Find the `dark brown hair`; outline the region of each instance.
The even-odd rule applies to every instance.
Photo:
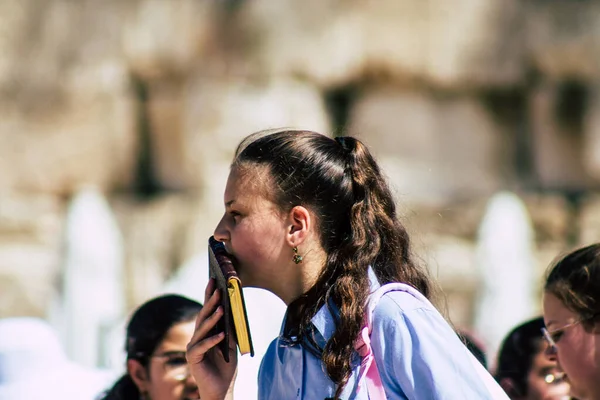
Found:
[[[332,301],[339,309],[339,319],[334,333],[322,350],[321,358],[330,379],[337,385],[336,398],[339,397],[351,374],[351,362],[354,349],[353,345],[362,325],[365,305],[368,297],[370,284],[367,272],[370,265],[381,284],[392,282],[404,282],[414,287],[424,295],[430,298],[432,285],[426,271],[414,263],[410,251],[409,235],[397,218],[394,200],[376,162],[364,144],[353,137],[339,137],[335,139],[310,131],[283,130],[272,132],[260,132],[246,138],[238,147],[232,167],[246,168],[255,165],[268,167],[274,188],[271,198],[285,213],[298,204],[308,208],[318,216],[317,226],[321,244],[327,255],[326,264],[313,288],[290,305],[295,310],[297,330],[300,336],[311,330],[311,320],[320,307]]]
[[[574,251],[561,259],[552,267],[546,279],[545,290],[555,296],[563,303],[565,307],[577,314],[582,320],[584,326],[589,329],[600,316],[600,242]]]
[[[540,333],[545,324],[542,316],[523,323],[514,328],[505,338],[502,343],[498,354],[495,378],[499,383],[505,379],[510,379],[514,387],[515,395],[522,396],[527,396],[529,388],[528,385],[528,375],[532,367],[535,356],[545,349],[543,339]]]

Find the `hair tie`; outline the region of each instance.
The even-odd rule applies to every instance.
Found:
[[[347,154],[349,154],[351,153],[353,149],[350,144],[346,137],[335,137],[335,141],[340,145]]]

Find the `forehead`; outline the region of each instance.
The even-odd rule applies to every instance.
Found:
[[[551,328],[554,326],[559,326],[569,322],[576,317],[576,314],[564,306],[564,304],[553,294],[549,292],[545,292],[543,298],[543,314],[546,327]]]
[[[271,200],[274,189],[271,176],[266,166],[252,165],[239,165],[231,168],[226,187],[224,199],[226,203],[233,201],[238,202],[244,200],[249,200],[261,198],[267,200]]]
[[[194,330],[195,326],[195,321],[189,321],[176,324],[168,330],[159,347],[162,350],[167,351],[171,350],[176,351],[182,350],[185,351],[186,347],[190,340],[193,335]]]

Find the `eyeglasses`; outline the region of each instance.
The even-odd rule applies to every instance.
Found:
[[[548,331],[545,327],[541,329],[544,338],[547,342],[551,349],[554,351],[556,350],[556,343],[561,337],[565,330],[578,324],[584,321],[586,319],[580,319],[576,321],[566,325],[560,328],[550,331]]]
[[[164,359],[164,367],[166,376],[178,381],[184,381],[189,377],[190,373],[186,357],[186,352],[182,351],[170,351],[168,352],[152,355],[151,358],[159,358]]]

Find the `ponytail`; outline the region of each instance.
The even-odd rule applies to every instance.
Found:
[[[350,232],[346,241],[340,247],[331,250],[329,262],[336,261],[342,266],[333,286],[331,293],[336,304],[340,305],[340,320],[334,333],[325,347],[322,358],[331,379],[338,384],[336,398],[340,396],[352,372],[351,362],[354,349],[353,342],[346,338],[357,338],[364,322],[364,312],[370,288],[367,271],[370,266],[381,284],[398,281],[410,284],[428,298],[430,294],[430,286],[428,277],[423,270],[418,269],[411,259],[409,237],[405,229],[396,217],[396,207],[390,190],[377,164],[364,144],[353,137],[335,138],[347,155],[347,165],[344,172],[351,180],[354,200],[349,217]]]

